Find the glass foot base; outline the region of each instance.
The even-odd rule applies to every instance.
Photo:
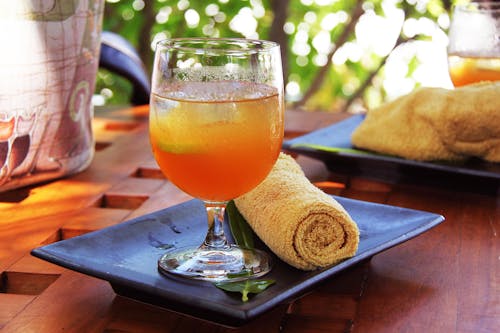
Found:
[[[259,250],[248,250],[240,248],[235,245],[225,249],[195,248],[181,249],[177,251],[167,253],[160,258],[158,262],[158,266],[161,272],[181,276],[186,278],[216,282],[229,280],[234,281],[243,280],[252,277],[258,277],[268,273],[271,269],[271,259],[268,254]]]

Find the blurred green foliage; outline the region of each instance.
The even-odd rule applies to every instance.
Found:
[[[337,111],[377,105],[386,99],[388,90],[384,86],[386,61],[397,47],[420,40],[432,39],[428,29],[418,29],[418,22],[433,26],[435,30],[445,33],[451,2],[438,0],[221,0],[106,0],[103,29],[119,33],[133,44],[148,69],[151,65],[154,41],[167,37],[208,36],[215,37],[236,37],[272,39],[280,43],[284,50],[285,82],[287,89],[287,101],[291,106],[314,110]],[[99,71],[95,92],[102,95],[107,104],[127,104],[131,88],[128,82],[108,72]],[[415,74],[420,62],[416,52],[406,62],[406,77],[410,78]],[[388,46],[384,51],[377,50],[377,45],[364,45],[377,35],[383,37]],[[365,34],[371,32],[370,37],[362,37],[363,29]],[[413,80],[413,86],[419,86],[418,80]],[[374,35],[376,29],[381,29],[379,33]]]

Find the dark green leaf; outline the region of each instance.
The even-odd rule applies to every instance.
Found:
[[[232,200],[227,203],[226,210],[228,216],[231,232],[235,240],[236,244],[243,248],[250,249],[254,248],[253,232],[252,230],[244,218],[238,210],[233,200]]]
[[[230,279],[245,277],[251,278],[250,277],[252,273],[252,272],[248,270],[243,270],[243,271],[236,273],[228,273],[227,276]]]
[[[307,148],[334,153],[344,153],[360,155],[382,155],[384,154],[380,154],[366,151],[352,148],[347,148],[335,147],[325,146],[314,144],[295,144],[291,146],[294,148],[298,148],[302,147]]]
[[[232,282],[219,282],[215,283],[215,286],[223,290],[230,292],[240,292],[242,295],[242,301],[244,302],[248,301],[248,294],[252,293],[256,294],[261,292],[268,288],[271,285],[275,283],[275,281],[270,279],[264,280],[247,279],[247,280]]]

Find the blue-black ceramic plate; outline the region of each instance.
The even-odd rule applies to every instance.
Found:
[[[108,281],[117,294],[227,326],[240,326],[279,305],[300,297],[320,283],[345,269],[369,258],[378,253],[408,240],[435,226],[444,220],[443,216],[432,213],[348,199],[339,197],[334,197],[341,203],[360,227],[360,241],[359,248],[355,256],[334,266],[313,272],[300,271],[274,257],[274,268],[265,278],[275,279],[276,283],[260,294],[252,295],[249,301],[244,303],[239,295],[225,292],[208,282],[187,280],[163,275],[157,270],[157,260],[167,248],[201,244],[206,228],[206,220],[204,206],[199,200],[193,200],[97,231],[37,248],[32,251],[33,255],[61,266]]]
[[[351,143],[351,135],[364,119],[364,115],[355,115],[340,122],[284,142],[283,147],[286,151],[297,153],[322,160],[331,171],[352,175],[360,175],[382,180],[398,182],[405,181],[450,186],[454,188],[463,186],[482,190],[491,189],[495,192],[500,182],[500,163],[489,163],[475,158],[463,163],[421,162],[354,149]]]

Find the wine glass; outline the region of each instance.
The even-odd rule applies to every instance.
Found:
[[[280,152],[284,131],[284,102],[282,69],[279,45],[269,41],[240,39],[206,38],[180,38],[163,40],[157,43],[153,71],[149,121],[152,150],[159,167],[168,179],[186,193],[203,201],[207,211],[208,229],[204,242],[199,247],[178,249],[164,254],[158,261],[160,271],[188,278],[211,281],[235,280],[263,275],[271,269],[270,257],[265,252],[255,249],[244,249],[228,242],[223,229],[225,207],[229,201],[253,189],[268,175]]]
[[[449,31],[448,57],[448,61],[450,77],[455,87],[457,87],[481,81],[496,81],[500,80],[500,2],[486,1],[474,1],[470,3],[455,6]]]

